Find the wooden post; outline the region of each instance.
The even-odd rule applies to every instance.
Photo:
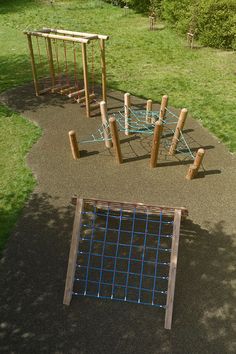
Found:
[[[52,89],[55,85],[55,75],[53,59],[53,54],[52,50],[51,39],[49,38],[47,38],[48,54],[49,58],[48,56],[49,64],[50,73],[52,84]]]
[[[103,130],[105,142],[105,146],[108,148],[111,148],[112,146],[112,142],[113,141],[109,140],[111,135],[110,132],[109,124],[108,120],[107,111],[107,106],[105,101],[101,101],[100,103],[101,117],[103,126]]]
[[[75,131],[69,131],[69,138],[71,149],[72,155],[75,160],[79,159],[80,157],[79,149],[76,137],[76,135]]]
[[[202,148],[198,149],[198,150],[193,164],[191,164],[187,173],[186,178],[186,179],[190,180],[196,177],[197,174],[202,162],[205,152],[206,151]]]
[[[153,101],[151,100],[147,100],[146,111],[146,123],[154,123],[156,122],[152,122],[152,116],[150,114],[151,110],[152,112],[153,106]]]
[[[131,101],[131,97],[129,93],[125,93],[124,98],[124,103],[125,119],[125,135],[129,136],[129,125],[130,111]]]
[[[109,118],[110,129],[112,137],[112,140],[115,151],[116,157],[116,159],[119,165],[120,164],[123,162],[121,151],[119,138],[117,126],[115,117],[110,117],[112,118]]]
[[[159,149],[161,137],[162,132],[163,128],[163,125],[161,121],[157,121],[155,124],[153,139],[151,151],[150,167],[154,169],[157,165],[157,161]]]
[[[176,276],[177,264],[178,255],[179,237],[180,229],[181,215],[181,211],[176,209],[175,210],[174,222],[173,231],[172,241],[171,252],[170,266],[169,271],[168,282],[167,299],[166,303],[165,322],[165,326],[164,324],[165,329],[171,329],[172,320],[173,308],[174,295],[175,287]]]
[[[80,235],[80,230],[81,218],[82,214],[81,213],[83,209],[83,203],[84,205],[83,199],[77,199],[76,209],[73,228],[69,257],[66,280],[64,295],[63,304],[66,305],[70,305],[72,295],[76,265]]]
[[[39,90],[37,76],[35,61],[34,56],[32,41],[31,35],[29,34],[27,34],[28,43],[30,54],[32,70],[34,84],[36,97],[37,96],[39,96]]]
[[[168,103],[168,96],[166,95],[165,94],[162,98],[160,109],[159,116],[159,120],[162,120],[160,121],[164,120],[166,112],[166,110]]]
[[[184,126],[186,118],[187,118],[187,114],[188,112],[186,108],[183,108],[180,113],[180,115],[178,121],[173,138],[172,139],[171,145],[169,151],[169,155],[174,155],[176,150],[181,133],[182,130]]]
[[[100,45],[101,55],[101,59],[102,77],[102,97],[103,101],[107,102],[107,95],[106,78],[106,69],[105,52],[105,41],[104,39],[100,39]]]
[[[83,68],[84,86],[85,92],[86,110],[86,114],[89,119],[90,115],[90,107],[89,92],[88,75],[87,57],[86,44],[87,43],[83,43],[81,44],[82,48],[82,56]]]

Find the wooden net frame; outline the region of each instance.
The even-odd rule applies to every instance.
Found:
[[[116,202],[92,199],[82,199],[75,197],[76,209],[72,236],[63,304],[69,305],[73,296],[86,296],[154,306],[165,310],[165,329],[171,329],[175,285],[178,251],[181,217],[189,214],[185,208],[174,208],[136,203]]]

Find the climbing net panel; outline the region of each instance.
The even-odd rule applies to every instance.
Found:
[[[64,297],[64,304],[69,305],[72,297],[83,296],[149,305],[160,308],[165,310],[165,328],[171,329],[178,248],[181,216],[187,216],[187,210],[183,208],[174,208],[97,200],[75,198],[76,204],[76,209]]]
[[[129,112],[128,129],[129,133],[136,134],[143,134],[152,136],[154,129],[156,120],[158,122],[160,111],[150,111],[147,114],[147,110],[138,110],[129,108],[128,111]],[[171,145],[177,123],[179,118],[177,115],[167,108],[165,110],[166,114],[164,119],[162,119],[164,129],[161,142],[164,148],[169,149]],[[112,140],[111,134],[109,128],[109,123],[107,120],[107,123],[102,125],[89,137],[81,138],[79,143],[86,143],[101,142],[107,140]],[[186,157],[190,157],[194,160],[194,155],[182,131],[180,131],[176,152],[180,153]],[[127,129],[127,124],[125,118],[125,110],[121,110],[117,112],[111,114],[116,119],[118,130],[121,132],[125,132]],[[106,132],[106,135],[103,133]]]

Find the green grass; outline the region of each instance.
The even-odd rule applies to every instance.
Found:
[[[6,1],[0,0],[0,20],[1,28],[0,33],[1,49],[0,58],[1,62],[0,71],[0,92],[32,80],[26,37],[21,32],[26,29],[36,29],[44,26],[91,32],[97,32],[110,35],[110,39],[107,44],[107,63],[108,85],[113,88],[123,90],[142,97],[151,98],[156,101],[160,101],[163,94],[168,94],[170,105],[180,108],[186,107],[192,116],[197,119],[223,142],[227,145],[230,151],[236,152],[236,107],[234,99],[236,88],[236,53],[228,51],[200,48],[192,50],[186,47],[185,38],[181,38],[175,31],[167,26],[161,30],[149,32],[147,18],[130,11],[129,15],[125,17],[123,9],[104,3],[100,0],[74,0],[54,1],[53,7],[48,0],[12,0]],[[24,157],[26,153],[39,134],[39,129],[33,126],[17,114],[7,113],[4,108],[0,113],[1,133],[4,137],[11,127],[21,125],[21,129],[11,130],[12,138],[15,142],[15,148],[11,146],[7,147],[6,141],[1,139],[1,151],[9,151],[9,156],[14,156],[21,166],[18,170],[4,152],[0,162],[4,164],[4,171],[14,171],[14,183],[10,180],[6,181],[5,172],[0,177],[0,184],[4,183],[5,192],[0,206],[5,212],[5,220],[10,216],[10,222],[6,221],[5,236],[15,219],[26,197],[34,186],[33,178],[25,166]],[[8,207],[8,198],[16,193],[15,200],[12,207]],[[17,186],[18,194],[14,191]]]
[[[15,223],[24,204],[26,199],[36,184],[31,172],[26,165],[25,160],[25,156],[31,147],[37,140],[41,134],[41,130],[30,123],[24,118],[14,113],[5,107],[0,105],[0,145],[1,149],[0,160],[0,172],[1,170],[0,180],[0,252],[3,248],[10,230]]]

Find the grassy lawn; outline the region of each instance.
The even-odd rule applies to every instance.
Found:
[[[12,0],[6,1],[0,0],[0,37],[1,41],[0,92],[13,87],[32,80],[26,37],[22,34],[22,30],[42,28],[43,26],[108,34],[111,36],[107,46],[107,58],[108,86],[140,96],[160,101],[162,94],[168,94],[170,98],[170,105],[181,108],[187,107],[191,115],[198,120],[228,146],[230,151],[236,152],[236,106],[234,100],[234,95],[236,91],[236,52],[217,50],[206,48],[200,48],[192,50],[186,47],[185,38],[181,38],[175,31],[167,26],[161,30],[149,32],[147,18],[133,12],[125,16],[124,10],[104,3],[100,0],[73,0],[55,1],[52,7],[49,0]],[[40,134],[40,130],[18,115],[13,113],[2,107],[0,113],[0,126],[1,169],[0,182],[2,194],[0,204],[0,208],[3,218],[1,222],[4,226],[0,234],[0,240],[5,238],[16,219],[26,198],[32,189],[35,183],[31,174],[25,164],[24,156]],[[5,137],[8,133],[14,144],[6,142]]]

